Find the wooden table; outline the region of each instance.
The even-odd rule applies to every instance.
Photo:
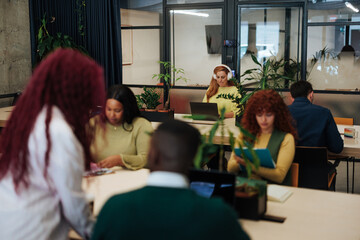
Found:
[[[9,118],[14,107],[12,106],[8,106],[10,107],[6,107],[0,108],[0,127],[5,127],[6,125],[6,123]]]
[[[355,138],[352,138],[344,137],[344,129],[347,128],[354,128],[360,135],[360,126],[358,125],[337,125],[339,132],[341,133],[344,140],[344,148],[342,152],[339,154],[341,155],[354,157],[360,159],[360,139],[359,137]]]
[[[285,223],[268,222],[263,220],[257,221],[241,219],[240,221],[245,230],[246,230],[253,240],[262,239],[270,239],[283,240],[293,239],[306,240],[318,239],[335,240],[344,239],[349,240],[354,239],[360,239],[360,195],[348,195],[350,194],[327,191],[287,187],[294,194],[283,203],[271,202],[268,201],[267,208],[267,214],[272,215],[286,217]]]
[[[229,135],[228,130],[229,130],[234,134],[234,138],[238,136],[240,132],[239,128],[235,126],[235,118],[228,118],[224,120],[224,122],[225,130],[223,139],[221,138],[221,134],[220,129],[218,129],[215,136],[214,137],[213,141],[215,144],[219,144],[223,141],[224,145],[229,145]],[[178,120],[181,120],[187,122],[193,126],[198,129],[201,134],[205,134],[209,132],[213,125],[214,124],[204,124],[194,123],[192,119],[186,118],[185,117],[185,116],[189,116],[189,114],[175,114],[174,118]],[[160,122],[152,122],[152,125],[155,130],[160,123]]]
[[[252,239],[274,239],[278,240],[285,239],[325,239],[329,240],[334,239],[360,239],[360,195],[352,195],[328,191],[315,190],[299,188],[285,187],[294,193],[283,203],[272,202],[268,201],[267,210],[267,214],[277,216],[286,217],[285,223],[279,223],[261,220],[257,221],[242,219],[240,221],[242,225]],[[84,190],[94,198],[94,212],[96,216],[107,199],[113,195],[143,187],[146,183],[146,181],[149,171],[144,169],[133,171],[117,168],[114,174],[93,177],[84,179],[83,184]]]
[[[109,198],[114,195],[117,194],[130,191],[145,186],[147,178],[149,174],[149,169],[144,169],[136,170],[136,171],[124,169],[120,167],[115,167],[111,169],[115,171],[115,173],[92,177],[83,178],[82,186],[87,194],[90,201],[93,200],[93,213],[97,216],[102,207]]]

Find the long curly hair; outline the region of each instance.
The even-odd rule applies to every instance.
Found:
[[[242,120],[242,126],[252,134],[256,137],[261,131],[260,127],[258,124],[256,118],[256,114],[264,112],[271,112],[275,114],[274,127],[278,130],[283,132],[290,133],[297,139],[297,134],[296,129],[292,126],[293,121],[292,117],[288,109],[281,96],[274,90],[260,90],[255,92],[253,96],[247,102]]]
[[[25,188],[28,187],[29,161],[29,150],[28,143],[29,137],[34,127],[37,117],[46,105],[45,131],[47,140],[47,149],[45,153],[45,162],[44,177],[49,164],[49,156],[52,144],[49,131],[49,127],[52,116],[52,106],[58,107],[63,114],[68,124],[72,127],[73,131],[83,148],[85,156],[85,168],[89,170],[90,162],[92,159],[90,152],[90,145],[93,139],[94,133],[88,125],[90,112],[100,105],[104,105],[105,101],[105,92],[103,70],[95,61],[75,50],[61,48],[55,51],[42,61],[34,71],[26,88],[17,103],[6,126],[2,132],[0,142],[0,150],[2,154],[0,158],[0,181],[7,173],[11,173],[16,191],[20,184],[24,184]]]
[[[215,76],[218,72],[223,71],[228,75],[229,71],[225,66],[221,66],[221,65],[214,68],[212,76],[209,87],[206,93],[207,98],[207,102],[209,102],[209,99],[213,96],[218,92],[219,86],[216,80],[216,78],[214,78],[214,74]],[[228,82],[229,87],[230,86],[234,86],[234,83],[228,79],[227,78]]]

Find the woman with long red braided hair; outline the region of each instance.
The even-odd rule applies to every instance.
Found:
[[[92,230],[93,220],[81,185],[84,168],[89,168],[91,160],[90,147],[93,137],[93,130],[88,125],[90,112],[105,102],[105,94],[103,74],[102,68],[91,59],[75,50],[69,49],[58,49],[41,62],[34,72],[26,88],[17,103],[6,126],[1,133],[0,146],[1,153],[0,162],[0,239],[67,239],[70,225],[84,238],[89,238]]]
[[[242,120],[242,126],[254,136],[256,136],[255,141],[241,134],[237,137],[240,142],[246,140],[255,148],[268,148],[276,165],[274,169],[262,167],[258,169],[253,168],[253,174],[254,178],[262,178],[270,182],[286,185],[291,185],[291,177],[288,171],[292,163],[295,152],[295,139],[297,135],[296,131],[292,124],[293,121],[289,111],[281,96],[274,90],[259,90],[251,97],[246,105],[244,114]],[[239,164],[245,166],[244,160],[233,153],[228,164],[228,172],[238,172],[240,169]]]

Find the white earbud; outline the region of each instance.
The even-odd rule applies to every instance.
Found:
[[[228,66],[224,64],[219,64],[221,65],[217,65],[214,69],[217,67],[221,66],[227,68],[229,71],[227,75],[228,82],[233,76],[232,71],[231,70],[229,66],[228,68]],[[216,74],[213,74],[213,78],[216,79]]]

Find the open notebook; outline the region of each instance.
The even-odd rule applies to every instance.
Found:
[[[281,203],[286,201],[293,193],[293,192],[289,190],[282,186],[274,184],[268,184],[267,187],[267,197],[269,201],[281,202]]]

